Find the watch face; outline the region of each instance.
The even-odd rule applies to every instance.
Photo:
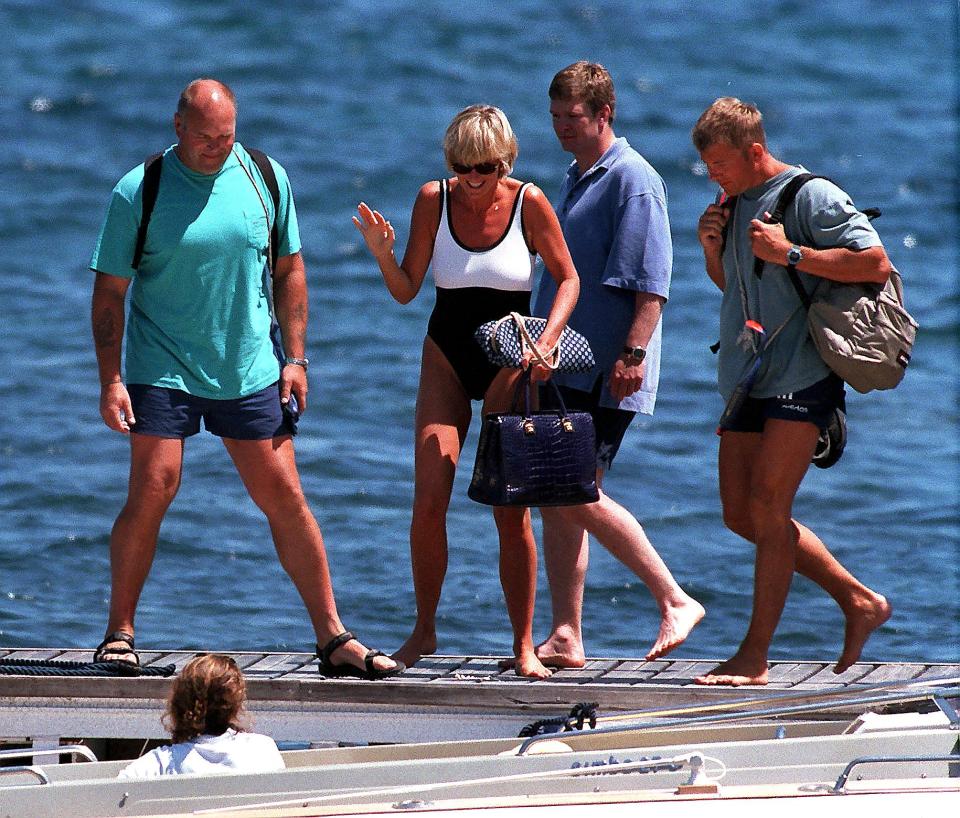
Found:
[[[787,257],[789,264],[796,264],[800,262],[803,257],[801,252],[798,248],[792,247],[788,252]]]

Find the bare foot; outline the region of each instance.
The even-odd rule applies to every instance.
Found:
[[[547,638],[535,648],[536,657],[546,666],[563,668],[582,668],[585,663],[585,655],[581,638],[570,626],[559,626]]]
[[[664,612],[657,640],[644,658],[648,660],[653,660],[665,655],[681,644],[703,617],[705,613],[703,606],[691,597],[687,597],[681,605],[670,607]]]
[[[391,654],[391,658],[404,664],[408,667],[412,667],[425,655],[433,654],[437,648],[436,632],[421,634],[416,629],[397,651]]]
[[[741,649],[730,659],[722,663],[705,675],[694,678],[695,684],[736,686],[753,685],[766,685],[768,680],[768,668],[766,659],[760,655],[755,657],[745,653]]]
[[[857,662],[864,646],[871,633],[890,618],[893,608],[884,596],[870,592],[872,596],[862,604],[846,613],[846,621],[844,645],[842,653],[834,669],[834,673],[840,674]]]
[[[514,668],[516,675],[525,677],[536,678],[546,678],[551,676],[553,672],[542,664],[535,654],[523,652],[514,659]]]

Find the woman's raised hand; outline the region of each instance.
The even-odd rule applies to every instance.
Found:
[[[378,261],[392,253],[395,240],[395,232],[390,222],[383,217],[378,211],[372,210],[362,201],[358,206],[358,216],[352,217],[352,221],[363,236],[366,244],[372,254]]]

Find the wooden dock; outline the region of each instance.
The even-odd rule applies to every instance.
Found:
[[[271,735],[279,742],[321,745],[329,743],[397,743],[516,736],[525,725],[542,718],[565,716],[577,702],[596,702],[599,716],[736,701],[751,698],[814,694],[837,688],[854,690],[887,683],[960,678],[960,663],[858,663],[841,675],[833,674],[832,663],[811,661],[771,662],[768,686],[730,689],[694,685],[693,679],[714,667],[719,660],[602,658],[590,659],[582,670],[560,670],[547,680],[529,680],[500,669],[498,656],[429,656],[397,678],[377,682],[323,679],[312,653],[227,652],[240,664],[248,683],[248,706],[254,729]],[[0,742],[46,748],[71,739],[160,739],[168,737],[160,721],[171,678],[85,677],[0,675]],[[0,660],[35,659],[63,662],[90,662],[91,650],[0,648]],[[185,665],[197,652],[142,652],[143,666]]]

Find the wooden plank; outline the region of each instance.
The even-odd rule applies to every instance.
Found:
[[[939,664],[937,665],[928,665],[926,669],[916,677],[916,681],[934,681],[940,679],[951,678],[953,679],[960,678],[960,664]]]
[[[265,654],[259,659],[249,664],[244,670],[244,675],[250,678],[279,678],[287,674],[299,671],[312,663],[312,673],[316,675],[316,658],[313,654],[301,653],[294,654],[282,653]]]
[[[73,650],[66,650],[61,652],[55,657],[55,661],[62,662],[78,662],[87,663],[92,662],[92,651],[85,649],[75,649]]]
[[[138,651],[140,662],[142,667],[176,664],[176,670],[178,671],[192,658],[197,654],[193,652],[173,654],[162,651]],[[178,657],[182,657],[182,661],[178,665],[171,656]]]
[[[402,676],[411,676],[422,681],[428,681],[445,678],[459,671],[464,666],[464,658],[458,657],[425,657],[420,662],[405,671]]]
[[[675,683],[693,683],[693,678],[706,674],[717,666],[718,662],[698,660],[678,660],[670,662],[666,668],[653,675],[648,681],[653,684],[666,682]]]
[[[826,687],[837,687],[859,682],[870,673],[876,669],[876,664],[856,663],[841,674],[834,673],[832,664],[826,665],[820,670],[802,682],[795,685],[793,689],[801,690],[810,689],[808,690],[822,689]]]
[[[666,667],[667,663],[662,661],[632,660],[621,660],[616,662],[613,668],[594,680],[593,684],[610,685],[629,685],[640,684],[651,678],[662,669]]]
[[[3,658],[7,660],[46,660],[55,658],[61,651],[54,649],[45,648],[43,649],[15,649]]]
[[[500,666],[500,659],[496,657],[479,657],[477,658],[467,658],[456,671],[455,676],[459,678],[474,676],[480,676],[493,678],[498,676],[503,672]]]
[[[857,682],[871,684],[892,681],[906,681],[915,679],[926,667],[922,664],[886,664],[878,666],[861,678]]]
[[[617,668],[620,663],[616,660],[590,660],[581,668],[570,668],[556,669],[550,680],[572,683],[592,683],[603,677],[606,673]]]
[[[231,654],[247,672],[249,699],[282,708],[291,703],[334,703],[350,707],[453,708],[481,712],[539,711],[545,715],[568,712],[570,706],[581,701],[598,701],[603,711],[636,710],[649,704],[654,707],[736,700],[785,687],[802,692],[905,679],[927,680],[960,676],[960,664],[860,663],[841,675],[833,674],[831,664],[816,662],[773,662],[770,669],[771,684],[766,687],[735,688],[694,686],[693,677],[716,667],[716,660],[591,659],[585,669],[560,671],[547,680],[531,681],[499,668],[500,657],[428,657],[401,676],[378,682],[350,679],[322,679],[311,654],[239,652]],[[83,699],[153,699],[163,702],[172,679],[159,677],[54,677],[0,676],[0,697],[69,698],[82,707]],[[7,656],[82,661],[88,652],[71,649],[0,649]],[[142,652],[145,666],[172,664],[180,668],[196,654],[194,652]]]
[[[176,651],[156,654],[156,658],[152,658],[146,663],[141,657],[141,663],[143,666],[152,665],[174,665],[177,673],[179,673],[187,663],[196,657],[201,651]]]
[[[770,665],[768,672],[768,686],[789,689],[807,680],[824,669],[825,665],[818,663],[801,663],[775,662]]]

